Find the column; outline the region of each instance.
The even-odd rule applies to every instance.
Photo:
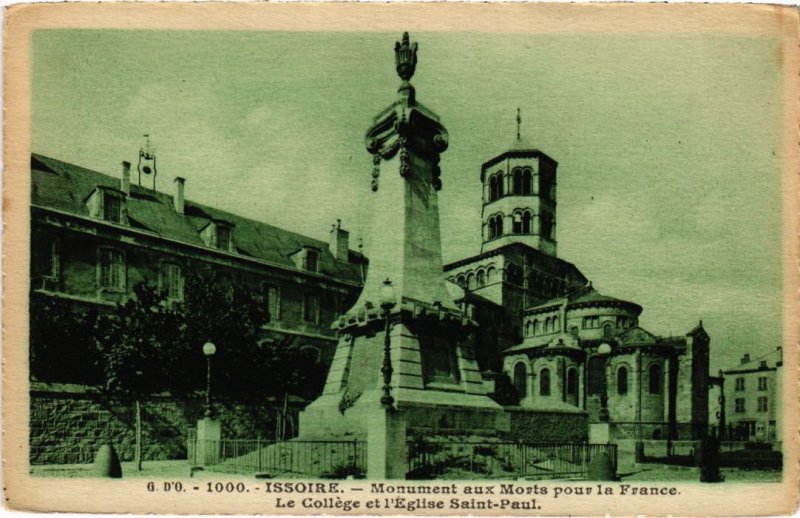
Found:
[[[578,377],[578,407],[584,410],[586,409],[586,401],[585,390],[586,384],[584,379],[586,370],[585,367],[586,364],[585,361],[579,364]]]

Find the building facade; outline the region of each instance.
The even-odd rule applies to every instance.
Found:
[[[260,293],[267,322],[262,328],[264,342],[292,338],[295,345],[311,350],[321,362],[329,364],[337,339],[330,325],[341,312],[352,304],[360,291],[366,266],[365,257],[349,248],[349,233],[338,223],[332,226],[328,243],[186,200],[184,178],[175,178],[171,195],[157,190],[155,163],[138,166],[140,178],[144,171],[146,186],[131,183],[131,164],[124,162],[118,177],[93,171],[34,153],[31,158],[32,191],[31,210],[31,304],[50,299],[61,300],[78,308],[105,311],[131,298],[135,284],[144,283],[158,288],[167,299],[178,304],[185,299],[184,282],[189,273],[205,276],[221,286],[240,284]],[[75,382],[80,380],[50,380],[47,367],[31,372],[32,379]],[[47,345],[44,349],[69,353],[69,343]],[[56,363],[63,356],[56,353],[51,361]]]
[[[600,422],[602,413],[607,410],[614,437],[628,439],[657,439],[698,437],[706,430],[708,421],[709,339],[701,324],[682,337],[658,337],[639,327],[638,320],[643,308],[638,304],[600,294],[574,264],[557,257],[556,191],[557,161],[527,144],[518,138],[509,149],[486,161],[481,167],[482,197],[481,253],[444,266],[447,278],[467,291],[500,307],[511,323],[507,332],[495,337],[502,370],[510,380],[519,399],[519,407],[549,412],[588,413],[589,422]]]
[[[732,440],[752,440],[773,442],[778,440],[781,423],[780,417],[782,405],[780,398],[782,379],[782,350],[779,348],[772,352],[759,358],[751,359],[750,354],[744,354],[738,366],[722,371],[724,386],[723,394],[726,423],[725,436]]]

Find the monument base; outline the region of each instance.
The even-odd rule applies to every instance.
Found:
[[[195,463],[198,465],[209,465],[218,463],[220,459],[221,439],[221,423],[219,419],[209,417],[205,417],[197,421],[197,436],[195,448]]]
[[[431,433],[465,433],[494,436],[500,431],[508,431],[510,427],[509,418],[500,405],[485,396],[428,389],[424,390],[399,389],[392,392],[396,410],[403,413],[405,427],[408,431]],[[384,410],[379,402],[383,391],[375,389],[362,393],[350,408],[341,408],[342,394],[323,395],[301,412],[299,418],[299,431],[301,440],[329,440],[333,438],[367,439],[368,431],[379,421]]]
[[[406,429],[403,413],[396,411],[383,409],[374,413],[367,435],[367,478],[373,480],[401,480],[405,478],[407,470]]]

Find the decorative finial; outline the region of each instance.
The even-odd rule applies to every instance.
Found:
[[[417,61],[417,43],[410,44],[408,32],[404,32],[401,41],[397,42],[395,46],[396,62],[396,69],[399,76],[404,82],[408,82],[414,73]]]
[[[521,117],[521,112],[519,106],[517,109],[516,123],[517,121],[517,140],[518,142],[521,138],[521,132],[520,134],[522,118]]]

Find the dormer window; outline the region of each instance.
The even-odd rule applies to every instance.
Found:
[[[309,246],[305,246],[290,256],[294,262],[297,268],[316,273],[319,271],[320,253],[319,249]]]
[[[311,249],[307,249],[305,257],[305,262],[304,267],[306,270],[315,272],[318,271],[319,254],[318,251]]]
[[[86,200],[86,204],[90,214],[92,217],[115,223],[123,224],[127,223],[125,200],[125,195],[123,192],[113,188],[104,186],[98,186]]]
[[[232,234],[233,232],[233,225],[228,222],[220,220],[212,220],[200,232],[202,238],[206,246],[226,251],[233,251],[233,246]]]

